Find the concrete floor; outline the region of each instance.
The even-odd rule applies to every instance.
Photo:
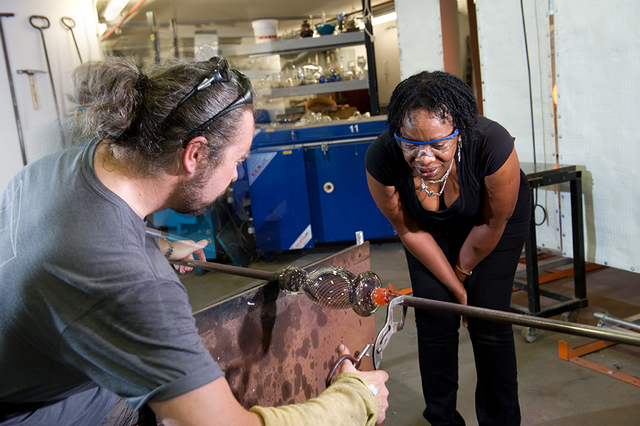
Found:
[[[565,426],[640,425],[640,387],[558,358],[558,340],[565,340],[571,348],[590,342],[589,339],[541,330],[533,343],[527,343],[521,336],[522,327],[514,326],[519,375],[519,394],[523,425]],[[385,426],[413,426],[430,424],[421,417],[424,407],[418,368],[416,334],[413,310],[410,308],[404,330],[395,334],[385,350],[381,368],[389,373],[390,406]],[[640,275],[609,268],[602,268],[587,273],[587,291],[590,306],[579,311],[577,323],[596,325],[597,320],[592,313],[609,311],[615,317],[626,318],[640,313]],[[217,300],[220,294],[237,292],[255,285],[253,280],[212,273],[201,276],[193,274],[184,276],[182,280],[189,294],[195,312]],[[396,289],[411,287],[402,246],[398,241],[371,245],[371,269],[379,275],[385,285],[393,284]],[[474,408],[475,370],[471,345],[466,330],[461,329],[458,409],[469,426],[477,425]],[[583,357],[615,370],[640,378],[640,348],[624,345],[616,345]],[[269,263],[260,262],[249,266],[257,269],[276,270],[287,264],[304,265],[343,248],[343,246],[310,251],[286,252],[276,257]],[[573,284],[571,278],[544,284],[544,288],[572,296]],[[513,297],[514,303],[526,305],[526,293],[517,291]],[[377,330],[384,324],[386,311],[382,309],[376,313]],[[542,299],[543,306],[554,301]]]

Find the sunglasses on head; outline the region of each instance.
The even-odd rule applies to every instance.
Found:
[[[240,86],[245,92],[230,104],[217,113],[209,120],[198,126],[188,134],[183,143],[185,147],[192,138],[203,132],[217,119],[231,111],[253,102],[253,94],[251,87],[250,80],[243,74],[236,70],[230,70],[228,62],[225,58],[212,57],[209,61],[217,60],[218,62],[210,74],[208,75],[196,86],[172,109],[163,122],[163,127],[166,128],[173,120],[178,110],[190,99],[200,92],[216,83],[226,83],[231,81],[231,73],[234,73]]]

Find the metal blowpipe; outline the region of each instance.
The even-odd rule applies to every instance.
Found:
[[[393,305],[444,312],[464,316],[540,329],[620,343],[640,346],[640,334],[624,330],[605,329],[592,326],[477,307],[396,294],[383,287],[379,276],[370,270],[356,275],[345,269],[333,266],[320,268],[310,272],[291,266],[287,267],[280,271],[273,272],[200,261],[192,260],[181,262],[171,262],[176,264],[279,283],[280,289],[290,294],[305,293],[315,304],[332,309],[346,309],[351,308],[359,315],[364,317],[372,315],[379,307],[386,305],[393,300]]]

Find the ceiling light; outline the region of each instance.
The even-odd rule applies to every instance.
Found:
[[[372,24],[373,26],[388,22],[397,19],[397,14],[396,12],[392,12],[384,15],[373,17]]]
[[[120,14],[129,1],[130,0],[111,0],[105,9],[103,16],[107,21],[111,21],[117,18]]]

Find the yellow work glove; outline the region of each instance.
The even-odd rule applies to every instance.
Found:
[[[323,392],[316,398],[310,399],[303,403],[278,407],[266,407],[254,406],[249,410],[260,415],[267,426],[375,426],[377,407],[376,398],[368,388],[365,380],[356,374],[345,373],[338,376],[330,387]]]

